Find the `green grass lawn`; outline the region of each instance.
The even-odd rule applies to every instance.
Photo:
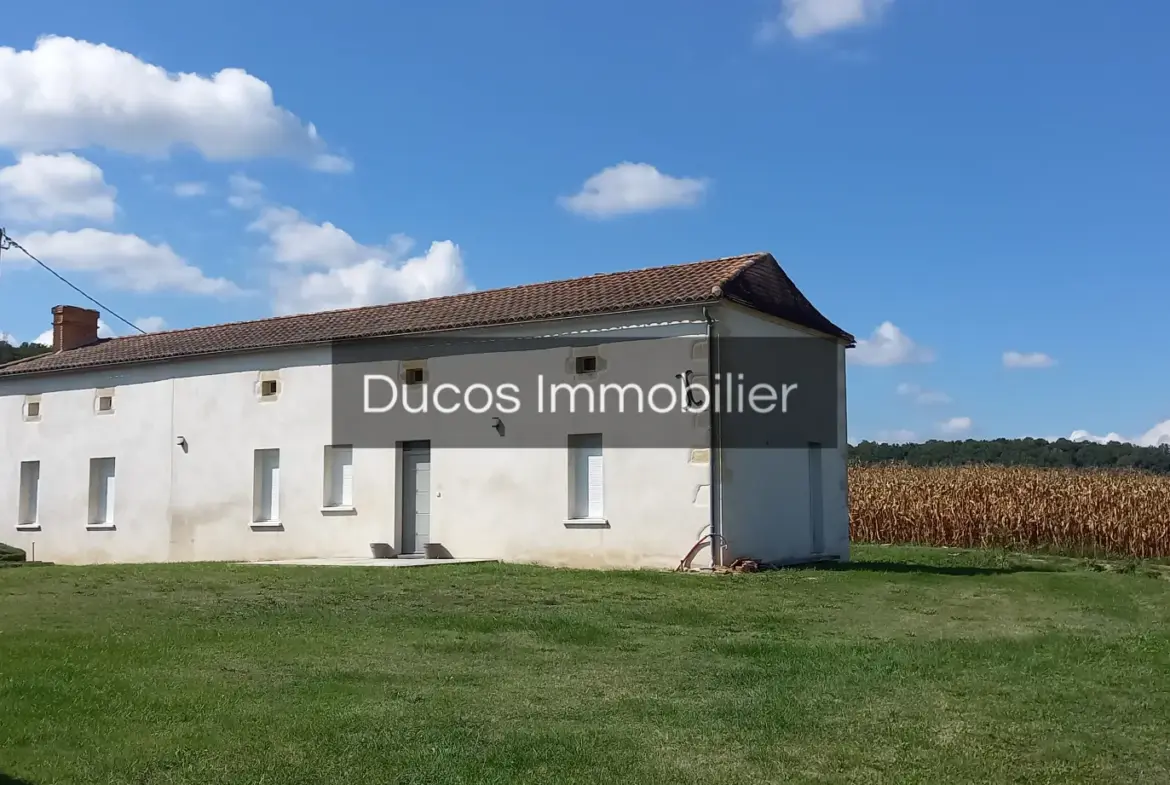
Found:
[[[852,566],[727,576],[562,571],[505,565],[460,565],[412,569],[188,565],[0,569],[0,783],[570,783],[921,782],[1170,783],[1170,581],[1151,565],[1123,571],[1091,569],[1076,561],[921,549],[857,547]]]

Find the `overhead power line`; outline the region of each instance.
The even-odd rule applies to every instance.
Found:
[[[30,259],[62,282],[94,304],[98,306],[101,311],[117,319],[143,335],[147,332],[96,299],[68,280],[34,255],[12,238],[4,229],[0,227],[0,252],[14,248],[22,252]]]

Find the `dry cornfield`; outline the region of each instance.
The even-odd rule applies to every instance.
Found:
[[[851,538],[858,542],[907,543],[959,547],[997,547],[1061,551],[1067,553],[1140,557],[1170,557],[1170,477],[1137,472],[996,466],[915,467],[904,465],[854,465],[849,468]]]

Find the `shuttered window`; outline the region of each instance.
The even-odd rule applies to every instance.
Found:
[[[599,520],[604,518],[604,468],[602,448],[602,438],[600,434],[580,434],[570,436],[568,442],[570,507],[569,518],[573,520]]]
[[[20,466],[19,505],[17,526],[31,526],[37,524],[38,516],[40,466],[39,461],[23,461]]]
[[[325,459],[324,463],[325,471],[325,484],[324,507],[353,507],[353,447],[348,445],[335,445],[325,447]]]
[[[279,523],[280,476],[280,458],[278,449],[260,449],[255,451],[254,462],[254,522],[263,523]]]
[[[115,506],[115,459],[111,457],[90,459],[89,526],[100,526],[112,524]]]

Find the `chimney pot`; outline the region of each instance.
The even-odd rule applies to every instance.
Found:
[[[53,352],[66,351],[97,342],[98,321],[100,316],[98,311],[67,305],[61,305],[53,307]]]

